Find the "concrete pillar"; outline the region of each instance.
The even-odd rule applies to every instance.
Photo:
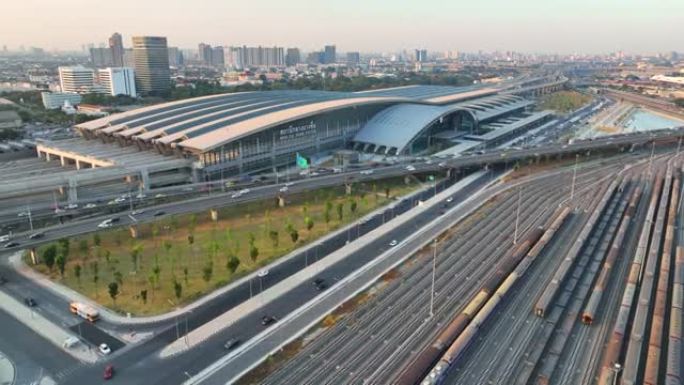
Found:
[[[45,154],[45,158],[47,162],[50,162],[51,160],[51,154],[47,152],[43,153]]]
[[[130,227],[129,225],[129,230],[130,234],[133,239],[137,239],[139,235],[139,231],[137,227],[138,226],[132,225]]]
[[[211,219],[212,221],[217,222],[218,220],[218,210],[216,209],[210,209],[210,213]]]
[[[62,167],[65,167],[66,165],[66,158],[65,160],[64,156],[60,156],[60,162]]]
[[[351,195],[352,193],[352,185],[347,183],[346,185],[345,183],[345,189],[346,195]]]
[[[77,181],[74,179],[69,179],[68,194],[68,202],[71,203],[75,203],[78,201],[77,190],[78,184],[77,186]]]
[[[81,164],[79,160],[77,158],[75,161],[76,165],[76,169],[79,170],[81,169]]]
[[[404,177],[404,181],[405,185],[409,185],[411,181],[410,176],[411,175],[405,175]]]
[[[140,170],[140,174],[142,186],[143,191],[148,191],[150,187],[149,178],[149,173],[148,169],[144,168],[145,169]]]
[[[286,203],[284,196],[280,195],[279,195],[277,199],[278,199],[278,204],[280,208],[285,207]]]
[[[37,265],[38,264],[37,259],[37,253],[36,248],[32,248],[29,250],[30,254],[31,262],[33,265]]]

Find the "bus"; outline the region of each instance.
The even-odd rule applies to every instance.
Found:
[[[70,302],[70,311],[75,314],[87,320],[92,323],[96,322],[99,318],[99,312],[95,309],[85,304],[78,302]]]

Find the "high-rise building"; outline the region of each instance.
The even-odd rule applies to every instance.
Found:
[[[198,44],[198,54],[200,62],[201,62],[206,65],[211,65],[212,63],[212,59],[213,53],[211,45],[203,43]]]
[[[112,51],[108,48],[89,48],[90,56],[90,61],[92,66],[96,68],[100,68],[113,66],[113,62]]]
[[[126,48],[125,50],[124,48],[123,59],[124,67],[129,67],[133,68],[135,65],[133,50],[132,48]]]
[[[418,62],[425,62],[428,60],[427,57],[427,50],[423,49],[416,49],[415,52],[415,61]]]
[[[285,61],[287,66],[294,66],[299,63],[301,62],[300,52],[298,48],[287,48]]]
[[[134,72],[133,68],[123,67],[111,68],[101,69],[98,70],[97,79],[99,84],[104,92],[108,93],[113,96],[121,95],[125,95],[134,97],[137,96],[135,82]]]
[[[170,74],[168,52],[167,41],[166,37],[142,36],[137,36],[132,38],[133,43],[134,61],[134,66],[137,90],[141,93],[155,93],[167,91],[170,87]]]
[[[95,73],[93,69],[80,66],[75,66],[67,67],[61,66],[58,68],[60,83],[60,88],[63,93],[88,93],[95,92],[96,89],[95,84]]]
[[[115,33],[108,39],[109,48],[111,52],[112,60],[112,65],[115,67],[120,67],[124,66],[124,49],[121,34]]]
[[[241,69],[252,67],[280,67],[285,65],[285,60],[284,49],[281,47],[251,47],[244,46],[240,47],[229,47],[225,55],[227,58],[225,64],[229,66]]]
[[[324,51],[323,64],[331,64],[336,62],[336,49],[335,45],[327,45],[324,47]]]
[[[178,47],[168,47],[169,61],[169,65],[172,67],[178,67],[183,65],[184,63],[184,58],[182,53],[179,49]]]
[[[212,49],[211,60],[211,65],[215,66],[216,67],[221,67],[221,68],[225,66],[224,54],[224,50],[222,46],[217,46]]]
[[[323,64],[325,60],[325,52],[323,51],[316,51],[308,53],[307,58],[307,63],[310,64]]]
[[[360,62],[360,53],[358,52],[348,52],[347,55],[347,63],[354,64],[359,64]]]

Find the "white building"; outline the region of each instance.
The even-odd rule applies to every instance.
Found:
[[[119,67],[115,68],[98,69],[98,84],[102,87],[103,91],[113,96],[121,95],[125,95],[133,97],[137,97],[134,74],[133,68],[127,67]]]
[[[42,92],[41,96],[43,104],[46,109],[58,109],[64,106],[66,101],[70,105],[76,105],[81,103],[81,95],[74,93],[52,92]]]
[[[95,91],[95,70],[81,66],[61,67],[58,68],[59,74],[61,91],[65,93],[91,93]]]

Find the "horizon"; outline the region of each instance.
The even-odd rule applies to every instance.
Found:
[[[266,0],[241,8],[216,0],[205,0],[201,7],[178,0],[149,0],[142,4],[129,0],[122,0],[114,4],[102,4],[96,8],[84,0],[68,0],[58,3],[28,0],[7,4],[9,19],[0,24],[0,45],[15,51],[21,48],[38,47],[50,51],[82,52],[82,47],[91,44],[101,46],[114,31],[122,34],[125,46],[130,47],[131,36],[144,35],[166,36],[170,46],[193,50],[202,42],[216,46],[270,46],[297,47],[305,51],[319,50],[326,44],[335,44],[339,52],[388,53],[420,48],[433,52],[455,51],[464,52],[516,52],[530,54],[592,55],[618,52],[647,55],[673,51],[684,51],[678,35],[678,27],[684,24],[684,4],[673,0],[666,0],[656,4],[642,0],[621,1],[609,0],[596,4],[588,0],[573,1],[563,0],[552,4],[539,0],[518,1],[513,5],[503,0],[493,0],[475,5],[461,1],[440,5],[438,0],[426,0],[419,5],[408,1],[391,2],[387,0],[366,4],[359,0],[334,0],[312,5],[302,0],[293,0],[287,3]],[[169,19],[178,25],[168,27]]]

